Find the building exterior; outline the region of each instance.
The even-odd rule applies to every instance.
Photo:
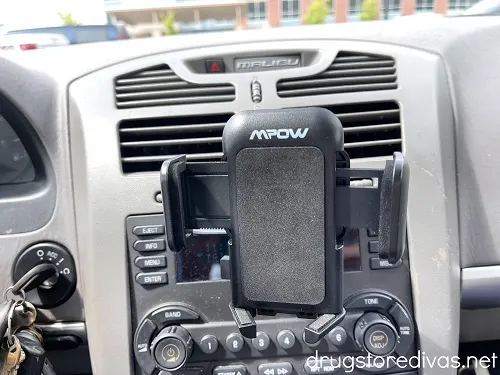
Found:
[[[161,21],[169,11],[173,11],[179,32],[194,32],[269,27],[293,26],[302,24],[304,14],[313,0],[104,0],[105,10],[109,18],[116,22],[122,22],[130,26],[132,35],[137,36],[161,36],[164,28]],[[395,17],[416,14],[434,13],[439,14],[457,14],[475,4],[479,0],[379,0],[379,19],[391,19]],[[350,22],[359,21],[362,0],[330,0],[331,8],[331,13],[325,22]]]

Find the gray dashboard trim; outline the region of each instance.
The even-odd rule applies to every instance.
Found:
[[[3,92],[7,94],[9,99],[24,115],[32,127],[31,131],[35,132],[47,154],[47,163],[51,164],[47,173],[48,182],[44,189],[35,192],[31,201],[22,196],[14,201],[8,209],[0,205],[0,227],[10,229],[0,235],[0,247],[2,258],[0,265],[0,293],[12,284],[11,274],[14,261],[19,253],[32,244],[47,241],[59,242],[69,250],[78,266],[78,254],[76,245],[73,197],[69,157],[66,98],[66,84],[58,81],[47,72],[36,67],[28,68],[6,58],[0,58],[0,86]],[[84,311],[80,291],[80,279],[76,291],[67,303],[51,310],[40,310],[38,315],[41,322],[64,321],[84,321]],[[17,226],[22,233],[15,233],[13,225]]]
[[[409,233],[410,263],[416,319],[420,334],[420,348],[430,355],[456,355],[458,351],[459,306],[460,300],[458,233],[456,198],[453,119],[452,106],[445,67],[439,56],[412,49],[380,44],[348,41],[299,41],[254,43],[168,52],[136,59],[101,70],[75,81],[69,88],[71,151],[78,236],[84,291],[87,330],[95,374],[121,373],[131,374],[131,357],[131,322],[128,290],[125,219],[130,214],[161,213],[161,206],[154,198],[159,189],[159,176],[153,173],[125,176],[121,173],[117,126],[121,119],[192,114],[206,114],[256,108],[283,108],[303,105],[303,98],[278,98],[274,86],[278,79],[299,74],[314,74],[325,68],[332,60],[338,50],[353,50],[391,55],[396,58],[400,89],[388,91],[308,97],[308,105],[317,105],[386,100],[398,100],[402,107],[404,148],[411,165],[411,178],[409,198]],[[115,110],[113,94],[113,77],[152,65],[166,61],[183,79],[198,83],[231,81],[236,86],[237,98],[233,103]],[[317,49],[321,52],[313,66],[292,70],[218,76],[194,74],[183,66],[182,60],[206,56],[246,52],[259,49],[278,54],[289,49]],[[249,84],[255,76],[263,82],[263,100],[258,106],[251,103]],[[353,161],[356,167],[382,166],[384,158]],[[453,369],[426,369],[427,374],[452,374]],[[425,93],[416,98],[414,92]]]

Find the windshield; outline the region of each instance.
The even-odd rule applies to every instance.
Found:
[[[26,35],[26,39],[33,39],[32,47],[37,45],[34,35],[39,34],[60,35],[66,42],[55,42],[53,46],[118,40],[123,39],[157,37],[178,34],[297,26],[301,25],[355,22],[384,21],[391,22],[402,19],[414,18],[416,22],[426,23],[426,18],[478,14],[492,14],[500,12],[500,0],[404,0],[53,0],[49,1],[29,0],[0,0],[0,47],[5,35]]]

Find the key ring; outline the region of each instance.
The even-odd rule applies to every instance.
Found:
[[[22,300],[18,300],[13,304],[9,310],[7,318],[7,329],[6,333],[7,337],[7,341],[9,345],[9,347],[12,347],[15,343],[12,332],[12,321],[14,313],[16,307],[21,306],[25,303],[25,298]],[[25,297],[24,294],[23,297]]]
[[[26,294],[24,290],[20,289],[18,293],[14,293],[13,290],[14,286],[9,286],[4,293],[5,301],[12,300],[16,300],[16,303],[20,301],[20,304],[24,304],[26,301]],[[16,297],[18,297],[21,296],[21,300],[16,299]]]

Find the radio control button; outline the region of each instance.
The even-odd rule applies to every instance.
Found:
[[[333,374],[336,370],[340,368],[340,362],[335,358],[322,360],[320,359],[312,359],[305,362],[304,369],[307,374],[313,375],[318,374],[318,375]]]
[[[378,234],[376,230],[369,229],[367,230],[368,236],[372,237],[376,237]]]
[[[258,366],[258,374],[261,375],[289,375],[293,372],[293,368],[290,362],[281,362],[279,363],[274,363],[262,364]]]
[[[156,256],[141,256],[136,258],[134,262],[136,266],[142,269],[153,268],[158,268],[165,267],[166,265],[166,257],[163,255],[160,255]]]
[[[208,335],[203,336],[199,344],[200,349],[206,354],[212,354],[216,352],[218,348],[218,342],[217,338],[213,335],[208,334]]]
[[[399,260],[397,263],[393,264],[389,263],[388,260],[386,260],[378,258],[370,258],[370,267],[372,270],[385,269],[390,269],[399,267],[402,263],[402,260]]]
[[[165,233],[165,229],[164,225],[146,225],[144,226],[135,226],[132,231],[134,235],[141,236],[159,235]]]
[[[277,340],[278,344],[282,349],[287,350],[291,349],[295,344],[296,338],[294,333],[290,330],[283,330],[279,332],[277,336]]]
[[[334,345],[339,346],[343,345],[346,342],[347,338],[347,334],[344,328],[340,326],[336,326],[328,335],[329,340],[330,340]]]
[[[140,273],[136,275],[136,280],[139,284],[144,285],[148,285],[167,284],[168,280],[166,272],[151,272],[147,273]]]
[[[268,348],[270,344],[270,339],[267,333],[263,332],[257,332],[256,337],[252,339],[252,346],[256,349],[260,351],[265,351],[263,350],[269,349]]]
[[[394,303],[393,299],[385,295],[378,293],[369,293],[365,294],[362,294],[354,298],[354,299],[345,305],[346,309],[359,309],[363,310],[366,309],[371,310],[374,308],[378,308],[384,310],[389,309]]]
[[[245,366],[243,365],[231,365],[227,366],[219,366],[213,369],[213,375],[245,375],[247,374],[247,370]]]
[[[165,239],[155,239],[153,240],[139,240],[135,241],[133,246],[136,251],[142,252],[146,252],[161,251],[166,249]]]
[[[378,241],[369,241],[368,246],[369,253],[378,253]]]
[[[226,342],[226,346],[228,350],[234,353],[236,353],[242,350],[245,343],[242,335],[238,333],[232,333],[227,337]]]
[[[199,319],[199,315],[195,312],[190,309],[182,306],[167,306],[156,310],[149,316],[158,326],[162,326],[167,323],[169,324],[182,322],[189,321],[194,321]]]

